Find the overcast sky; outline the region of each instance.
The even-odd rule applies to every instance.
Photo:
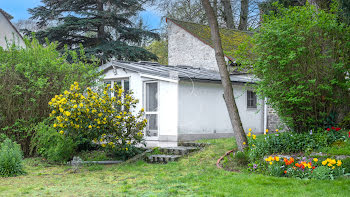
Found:
[[[27,12],[28,8],[33,8],[39,5],[40,5],[40,0],[0,0],[0,8],[7,12],[15,18],[11,20],[13,21],[11,22],[16,22],[19,20],[24,19],[28,19],[31,15]],[[155,11],[151,8],[146,8],[146,10],[140,13],[140,15],[144,20],[145,24],[151,29],[157,29],[160,27],[161,21],[161,15]]]

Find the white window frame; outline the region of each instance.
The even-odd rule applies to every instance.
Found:
[[[129,92],[131,88],[130,87],[130,77],[125,77],[127,78],[123,77],[125,78],[119,78],[107,79],[103,80],[105,85],[106,82],[111,82],[111,84],[110,88],[113,88],[114,90],[114,85],[116,81],[121,81],[121,85],[123,90],[125,91],[124,86],[124,82],[125,80],[129,81]],[[115,96],[114,93],[116,92],[112,91],[111,90],[111,95],[110,95],[111,97]]]
[[[257,97],[256,92],[255,92],[251,90],[247,90],[246,93],[246,103],[247,109],[257,109]],[[248,92],[251,92],[255,94],[255,106],[249,106],[249,98],[250,100]]]
[[[144,81],[143,84],[143,107],[145,110],[145,116],[149,114],[153,114],[157,115],[157,136],[147,136],[147,125],[144,131],[144,135],[147,140],[158,140],[159,138],[160,125],[159,112],[160,100],[159,96],[160,94],[159,89],[160,91],[159,85],[159,81],[153,80],[149,80],[151,81]],[[157,83],[157,99],[158,97],[157,106],[157,111],[155,112],[147,112],[146,107],[147,98],[146,97],[146,90],[147,92],[146,84],[150,84],[148,83]]]

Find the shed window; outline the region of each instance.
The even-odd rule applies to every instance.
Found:
[[[247,108],[257,108],[257,100],[256,93],[252,91],[247,91]]]

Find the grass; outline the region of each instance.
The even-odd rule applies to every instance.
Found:
[[[226,139],[208,140],[212,145],[197,153],[193,153],[177,162],[165,164],[150,164],[140,161],[132,164],[97,167],[85,166],[77,173],[73,173],[68,166],[47,165],[38,159],[26,159],[25,164],[28,175],[10,178],[0,178],[0,196],[283,196],[349,196],[350,192],[350,178],[344,178],[332,181],[298,180],[300,179],[270,177],[258,174],[251,174],[247,172],[230,172],[219,169],[215,166],[216,160],[228,150],[235,148],[235,141],[231,138]]]

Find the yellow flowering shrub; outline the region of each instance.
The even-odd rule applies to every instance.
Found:
[[[56,117],[53,126],[60,134],[74,137],[79,136],[83,136],[94,141],[94,143],[99,144],[103,147],[123,150],[127,151],[130,146],[138,144],[143,141],[143,135],[142,130],[146,127],[147,121],[144,117],[144,111],[142,108],[140,112],[133,111],[139,101],[133,97],[131,92],[124,92],[122,88],[118,86],[112,89],[108,84],[101,92],[92,90],[91,88],[87,88],[85,91],[81,90],[78,83],[74,81],[69,90],[64,91],[65,94],[57,95],[48,103],[52,110],[49,116]],[[109,91],[115,91],[115,96],[113,97],[109,96]]]

